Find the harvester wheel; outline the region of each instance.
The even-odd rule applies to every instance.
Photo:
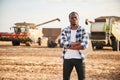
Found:
[[[12,40],[12,45],[15,46],[20,46],[20,41],[16,40]]]
[[[113,51],[117,51],[117,41],[113,40],[112,43],[112,47]]]
[[[101,45],[97,46],[96,45],[96,49],[103,49],[103,46]]]
[[[57,44],[56,43],[52,41],[48,41],[48,44],[47,44],[49,48],[53,48],[57,46]]]
[[[25,44],[26,46],[30,46],[29,42],[26,42]]]
[[[113,51],[117,51],[117,42],[115,37],[113,36],[110,37],[112,43],[111,48],[112,46]]]

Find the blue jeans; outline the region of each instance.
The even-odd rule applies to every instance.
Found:
[[[70,80],[70,76],[74,66],[75,66],[76,71],[78,76],[78,80],[84,80],[85,78],[85,66],[83,62],[82,63],[82,59],[64,59],[63,66],[63,80]]]

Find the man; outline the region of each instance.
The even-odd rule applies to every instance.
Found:
[[[70,80],[70,75],[72,71],[72,70],[74,66],[77,72],[78,78],[78,80],[83,80],[85,79],[84,62],[83,64],[85,57],[84,59],[84,55],[83,55],[80,50],[83,50],[88,47],[88,35],[85,30],[84,28],[79,25],[79,17],[78,13],[74,12],[71,12],[69,15],[70,26],[67,27],[62,30],[61,35],[61,44],[63,47],[64,48],[63,53],[63,60],[64,58],[63,67],[63,80]]]

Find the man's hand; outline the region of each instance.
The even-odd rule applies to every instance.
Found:
[[[73,42],[71,43],[72,47],[74,47],[80,45],[80,43],[78,42]]]
[[[71,48],[68,49],[77,50],[83,50],[83,46],[81,46],[80,42],[72,42],[71,44]]]

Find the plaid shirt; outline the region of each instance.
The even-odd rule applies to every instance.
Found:
[[[65,47],[66,48],[70,48],[71,46],[70,37],[71,39],[71,27],[69,26],[65,28],[64,28],[61,33],[61,42],[60,40],[61,45],[64,47],[63,54],[63,58],[66,51]],[[88,35],[83,27],[79,26],[77,29],[76,36],[76,42],[80,42],[80,45],[82,45],[84,49],[88,47],[88,43],[89,39]],[[79,52],[81,55],[80,49]]]

